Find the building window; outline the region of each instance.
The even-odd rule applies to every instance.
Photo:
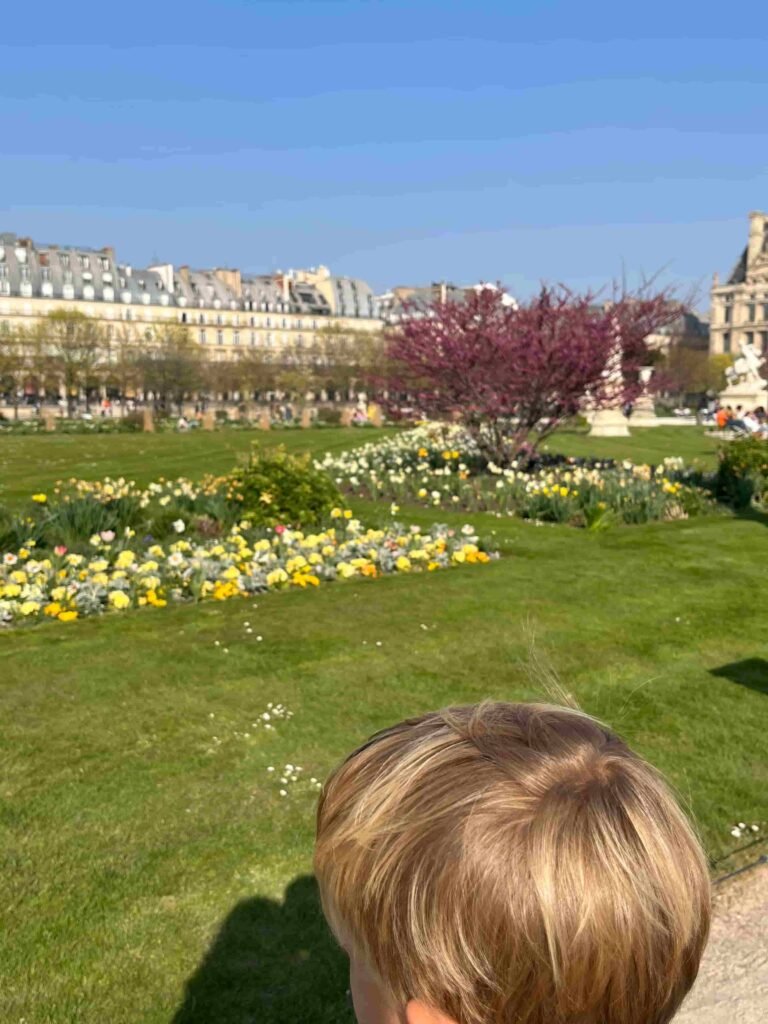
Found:
[[[240,344],[240,331],[236,329],[233,333],[233,344],[238,345]]]
[[[752,303],[748,305],[747,310],[748,322],[753,323],[755,322],[755,317],[756,309],[755,305]]]
[[[723,352],[728,355],[731,351],[731,334],[729,330],[723,334]]]
[[[223,323],[223,318],[221,314],[217,314],[216,317],[216,321],[217,325],[222,325]]]
[[[257,336],[255,331],[251,331],[250,334],[250,342],[251,346],[255,346],[257,342]]]
[[[764,354],[768,349],[768,331],[761,331],[759,334],[759,343],[760,349]]]
[[[732,306],[728,303],[724,308],[724,323],[729,324],[732,322]]]
[[[749,332],[745,332],[745,343],[749,345],[753,345],[754,335],[752,331],[747,331]]]
[[[182,312],[181,315],[181,323],[186,324],[188,321],[188,316],[186,312]]]
[[[217,344],[222,345],[223,345],[224,341],[224,335],[222,330],[217,330]]]
[[[42,282],[50,282],[51,278],[50,272],[50,268],[47,266],[43,266],[41,269],[41,276]]]
[[[266,317],[266,327],[269,328],[273,325],[272,324],[271,317],[267,316],[269,317]]]
[[[251,316],[250,319],[250,326],[253,327],[255,326],[255,317]]]
[[[201,344],[205,344],[207,340],[206,331],[203,327],[199,331],[199,340]]]
[[[69,254],[65,253],[60,253],[60,262],[62,267],[68,268],[70,264]]]
[[[266,345],[271,348],[273,344],[273,340],[271,332],[267,332],[266,337]]]

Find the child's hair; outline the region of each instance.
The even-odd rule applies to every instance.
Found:
[[[601,723],[579,711],[547,704],[488,703],[451,708],[402,722],[373,736],[337,768],[326,784],[319,806],[315,866],[326,915],[333,929],[376,973],[396,1007],[416,998],[462,1024],[663,1024],[671,1019],[695,979],[709,927],[710,885],[706,860],[692,828],[660,774]]]

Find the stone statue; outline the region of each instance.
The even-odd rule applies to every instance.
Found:
[[[735,361],[732,367],[726,368],[726,375],[729,385],[744,384],[765,386],[765,381],[760,371],[766,360],[760,353],[753,343],[747,343],[741,340],[740,345],[741,354]]]

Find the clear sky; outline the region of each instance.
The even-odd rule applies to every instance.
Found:
[[[700,284],[703,307],[712,271],[728,272],[746,241],[748,210],[768,208],[768,2],[541,0],[140,0],[127,4],[88,0],[5,1],[0,18],[0,227],[46,242],[115,246],[119,257],[140,266],[156,259],[199,266],[232,265],[254,271],[327,263],[335,272],[366,277],[378,290],[402,282],[501,280],[519,295],[529,294],[542,279],[592,288],[618,275],[665,270],[666,279]]]

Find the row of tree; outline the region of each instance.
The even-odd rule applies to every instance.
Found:
[[[150,395],[158,410],[170,412],[187,398],[260,398],[272,392],[299,397],[308,392],[323,393],[332,398],[345,395],[381,373],[383,342],[380,336],[325,328],[307,345],[290,345],[274,351],[250,345],[229,350],[205,348],[194,339],[185,325],[155,325],[139,336],[126,325],[111,331],[108,326],[77,311],[56,310],[30,326],[9,326],[0,335],[0,394],[18,410],[19,403],[42,400],[55,401],[66,399],[71,414],[82,400],[86,406],[103,395],[123,399]]]

